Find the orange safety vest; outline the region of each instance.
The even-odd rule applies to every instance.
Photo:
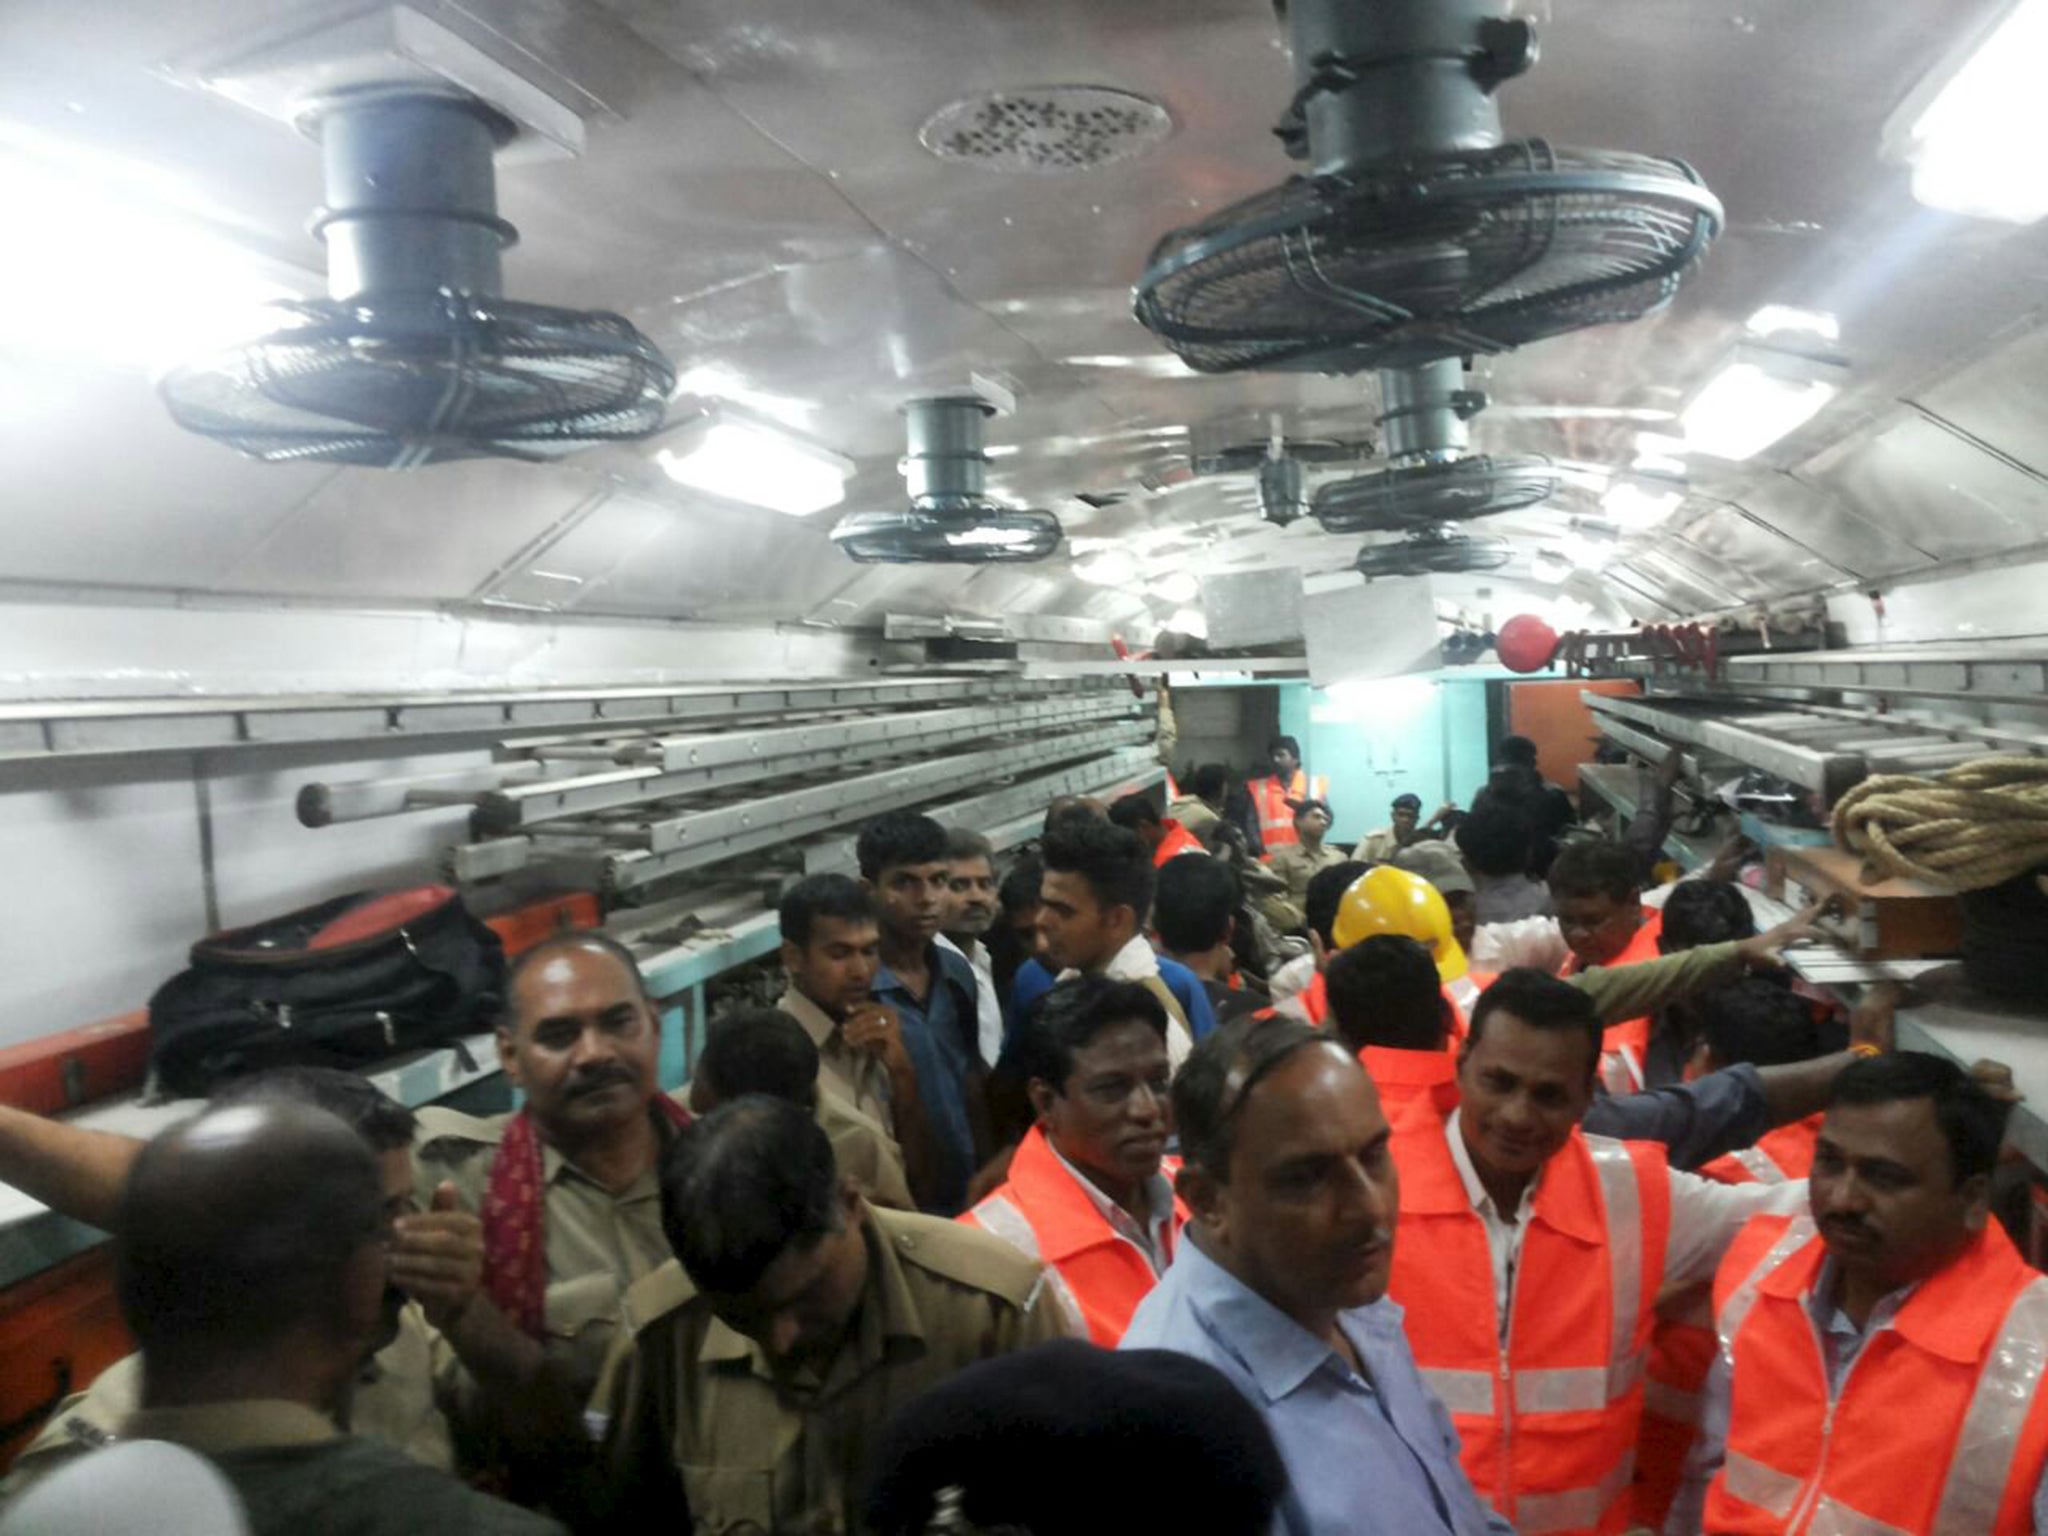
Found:
[[[1177,818],[1166,818],[1161,822],[1166,834],[1154,852],[1155,867],[1163,867],[1171,858],[1183,854],[1208,852],[1203,845]]]
[[[1714,1286],[1717,1327],[1732,1368],[1726,1457],[1707,1494],[1704,1528],[1713,1533],[1967,1533],[1971,1536],[2024,1536],[2033,1531],[2031,1501],[2048,1461],[2048,1395],[2040,1391],[2048,1323],[2048,1280],[2027,1266],[1994,1220],[1953,1263],[1915,1288],[1889,1326],[1869,1334],[1833,1399],[1809,1308],[1826,1250],[1809,1219],[1761,1215],[1747,1226],[1723,1262]]]
[[[1639,1441],[1634,1496],[1634,1524],[1659,1531],[1683,1482],[1684,1467],[1696,1435],[1701,1413],[1701,1396],[1716,1350],[1710,1299],[1704,1287],[1666,1298],[1659,1306],[1646,1373],[1644,1420]],[[1699,1169],[1700,1175],[1727,1184],[1788,1182],[1810,1175],[1822,1114],[1768,1132],[1756,1145],[1713,1160]]]
[[[1365,1047],[1358,1057],[1376,1087],[1385,1117],[1391,1122],[1403,1120],[1414,1103],[1427,1100],[1438,1117],[1446,1117],[1458,1102],[1456,1048],[1438,1051],[1374,1047]]]
[[[1033,1127],[1017,1148],[1005,1182],[958,1220],[994,1234],[1046,1265],[1047,1285],[1076,1332],[1084,1330],[1094,1344],[1111,1349],[1121,1340],[1137,1307],[1158,1281],[1149,1260],[1135,1244],[1115,1231],[1078,1180],[1054,1153],[1041,1127]],[[1169,1259],[1189,1211],[1176,1195],[1173,1217],[1165,1236]],[[1161,1173],[1172,1183],[1181,1164],[1177,1158],[1163,1159]]]
[[[1292,1017],[1318,1028],[1324,1028],[1328,1018],[1328,1001],[1326,978],[1319,970],[1303,990],[1281,1003],[1276,1003],[1258,1011],[1255,1016],[1262,1020],[1280,1017]]]
[[[1621,1095],[1642,1091],[1646,1085],[1645,1064],[1653,1021],[1647,1014],[1608,1025],[1603,1036],[1603,1055],[1600,1067],[1601,1084],[1612,1094]],[[1623,952],[1607,964],[1610,968],[1644,963],[1661,958],[1658,942],[1661,932],[1662,911],[1651,910]],[[1582,969],[1575,955],[1568,956],[1558,974],[1567,979]]]
[[[1670,1223],[1670,1185],[1663,1147],[1587,1136],[1578,1129],[1543,1171],[1522,1245],[1506,1330],[1500,1326],[1488,1239],[1449,1151],[1445,1116],[1418,1102],[1397,1126],[1392,1146],[1400,1178],[1400,1231],[1389,1293],[1404,1307],[1406,1332],[1425,1379],[1450,1413],[1462,1445],[1462,1463],[1475,1488],[1522,1534],[1620,1532],[1629,1525],[1629,1491],[1643,1396],[1642,1376],[1656,1298],[1663,1284]]]
[[[1462,1044],[1469,1034],[1471,1013],[1482,995],[1498,978],[1491,974],[1468,970],[1466,975],[1444,986],[1443,992],[1450,1005],[1453,1017],[1453,1047]]]
[[[1293,823],[1294,809],[1290,801],[1327,798],[1327,779],[1320,775],[1310,781],[1301,769],[1297,769],[1291,781],[1284,786],[1275,774],[1249,781],[1247,786],[1259,820],[1261,839],[1267,857],[1279,846],[1299,843]]]

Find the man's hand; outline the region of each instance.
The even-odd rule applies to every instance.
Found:
[[[2007,1105],[2016,1105],[2025,1101],[2025,1095],[2016,1088],[2011,1068],[2003,1063],[1988,1059],[1979,1059],[1968,1068],[1968,1075],[1994,1100]]]
[[[388,1269],[390,1278],[421,1305],[432,1325],[445,1332],[459,1320],[481,1288],[484,1258],[483,1229],[479,1216],[460,1210],[455,1185],[445,1181],[436,1188],[428,1212],[397,1218]]]
[[[848,1045],[881,1060],[892,1074],[913,1069],[903,1040],[900,1016],[887,1005],[871,1002],[854,1009],[842,1023],[842,1032]]]
[[[1713,859],[1702,873],[1701,878],[1725,883],[1734,882],[1743,864],[1758,851],[1755,844],[1744,835],[1738,832],[1727,839],[1717,851]]]
[[[1655,783],[1661,789],[1669,790],[1675,786],[1683,774],[1684,754],[1682,747],[1672,744],[1657,766],[1655,772]]]
[[[1814,937],[1817,921],[1826,913],[1827,901],[1818,901],[1811,904],[1788,921],[1737,944],[1737,955],[1750,969],[1775,969],[1783,967],[1782,949]]]
[[[1869,1046],[1887,1055],[1896,1048],[1895,1015],[1904,990],[1896,981],[1881,981],[1870,987],[1850,1012],[1848,1030],[1851,1047]]]

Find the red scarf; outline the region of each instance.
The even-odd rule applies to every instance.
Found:
[[[541,1142],[531,1115],[522,1108],[508,1123],[492,1166],[483,1204],[484,1284],[493,1301],[517,1328],[535,1339],[545,1338],[545,1298],[548,1278],[545,1247],[545,1202]],[[678,1130],[691,1122],[688,1110],[666,1094],[656,1094],[653,1102]]]

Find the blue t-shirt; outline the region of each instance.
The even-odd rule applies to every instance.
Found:
[[[973,968],[963,955],[932,945],[926,954],[932,992],[920,1003],[886,965],[880,968],[872,985],[873,996],[900,1015],[905,1046],[917,1074],[919,1096],[937,1143],[940,1169],[933,1212],[950,1217],[965,1209],[967,1188],[975,1169],[973,1138],[967,1110],[967,1075],[978,1057],[978,996]]]
[[[1180,1005],[1194,1040],[1200,1040],[1217,1028],[1213,1007],[1200,981],[1191,970],[1178,962],[1162,956],[1157,959],[1160,977]],[[1006,1022],[1005,1044],[1033,1004],[1054,986],[1055,976],[1036,958],[1024,962],[1013,979],[1010,1012]]]

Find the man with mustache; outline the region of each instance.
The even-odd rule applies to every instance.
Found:
[[[982,940],[996,920],[998,884],[990,839],[966,827],[947,828],[948,890],[939,944],[960,954],[974,969],[977,993],[978,1050],[984,1063],[993,1064],[1001,1055],[1004,1033],[1004,1020],[994,978],[992,956]]]
[[[1118,1343],[1137,1305],[1169,1265],[1186,1215],[1169,1182],[1179,1160],[1163,1157],[1172,1129],[1164,1008],[1142,984],[1079,977],[1056,985],[1021,1026],[1013,1052],[1017,1069],[1027,1082],[1036,1123],[1015,1151],[1004,1183],[961,1218],[1046,1263],[1055,1297],[1068,1313],[1073,1330],[1108,1348]]]
[[[438,1107],[421,1109],[415,1153],[423,1190],[452,1182],[464,1208],[482,1216],[486,1293],[505,1319],[518,1377],[551,1380],[574,1402],[587,1401],[621,1321],[621,1298],[628,1287],[670,1257],[661,1228],[656,1168],[663,1148],[690,1116],[677,1101],[658,1092],[659,1024],[632,954],[603,933],[580,931],[554,935],[520,956],[509,973],[497,1042],[505,1074],[526,1100],[516,1114],[481,1119]]]
[[[2008,1107],[1944,1058],[1907,1052],[1860,1062],[1840,1076],[1816,1144],[1807,1214],[1760,1218],[1745,1230],[1716,1277],[1714,1298],[1721,1351],[1709,1383],[1692,1487],[1674,1508],[1667,1531],[1770,1532],[1805,1530],[1986,1536],[2048,1530],[2048,1395],[2040,1390],[2048,1344],[2048,1280],[2026,1265],[1990,1212],[1991,1184]],[[1698,1491],[1711,1476],[1702,1519]]]
[[[1174,1350],[1215,1365],[1266,1418],[1291,1479],[1276,1528],[1283,1536],[1483,1536],[1512,1536],[1506,1523],[1488,1513],[1459,1465],[1457,1440],[1443,1409],[1423,1383],[1403,1332],[1401,1309],[1386,1300],[1400,1185],[1376,1091],[1354,1056],[1328,1035],[1295,1021],[1249,1019],[1225,1025],[1199,1044],[1173,1084],[1172,1099],[1185,1158],[1179,1187],[1193,1214],[1174,1265],[1138,1309],[1121,1348]]]
[[[1392,1151],[1401,1171],[1402,1240],[1390,1283],[1423,1374],[1456,1423],[1465,1468],[1482,1495],[1521,1533],[1617,1533],[1627,1527],[1633,1456],[1643,1413],[1643,1374],[1658,1295],[1709,1277],[1748,1218],[1804,1198],[1801,1185],[1727,1187],[1669,1168],[1662,1145],[1586,1136],[1579,1126],[1596,1092],[1602,1024],[1585,992],[1533,968],[1508,971],[1479,998],[1457,1066],[1458,1107],[1420,1097],[1399,1121]]]

